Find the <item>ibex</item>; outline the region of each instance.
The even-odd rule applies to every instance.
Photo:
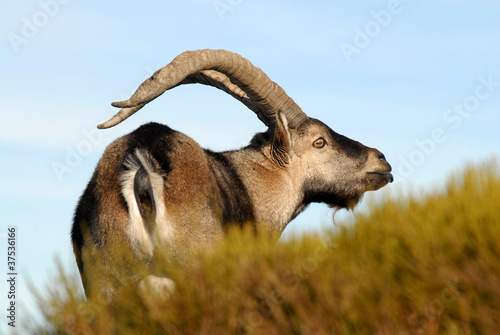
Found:
[[[97,295],[109,300],[119,286],[130,282],[147,283],[168,288],[172,284],[166,276],[153,270],[154,255],[164,251],[180,261],[188,259],[193,248],[208,248],[223,236],[231,225],[252,225],[257,229],[280,234],[291,220],[313,202],[325,203],[334,208],[353,208],[365,192],[378,189],[393,181],[390,166],[381,152],[336,133],[321,121],[308,117],[288,95],[260,69],[238,54],[222,50],[200,50],[184,52],[141,84],[129,100],[111,104],[122,109],[108,121],[97,128],[107,128],[118,124],[167,90],[183,84],[198,83],[216,87],[236,98],[253,111],[268,128],[266,132],[255,135],[248,146],[235,151],[217,152],[203,149],[191,138],[164,125],[149,123],[116,140],[108,146],[98,164],[92,177],[77,206],[71,234],[75,256],[87,296]],[[151,274],[141,279],[127,263],[131,260],[151,266]],[[121,248],[121,254],[112,251]]]

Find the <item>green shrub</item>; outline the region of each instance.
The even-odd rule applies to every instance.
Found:
[[[176,290],[167,301],[151,296],[142,300],[132,285],[120,292],[115,302],[109,305],[86,301],[77,288],[76,279],[62,273],[48,297],[40,300],[41,310],[47,321],[30,332],[40,334],[306,334],[498,334],[500,327],[500,182],[497,163],[490,163],[481,167],[469,168],[449,181],[445,190],[424,196],[399,199],[395,197],[371,208],[370,214],[359,216],[354,224],[322,232],[320,236],[307,236],[274,244],[267,238],[248,230],[233,230],[223,242],[210,252],[201,253],[186,267],[169,266],[172,279],[176,282]]]

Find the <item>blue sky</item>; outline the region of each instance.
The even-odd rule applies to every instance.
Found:
[[[226,49],[239,53],[261,68],[291,96],[308,115],[322,120],[338,132],[382,151],[394,168],[396,181],[383,190],[368,194],[359,209],[389,193],[412,192],[439,187],[448,176],[468,163],[479,163],[500,153],[500,3],[496,1],[278,1],[272,2],[259,0],[103,1],[39,0],[41,1],[3,2],[0,6],[1,81],[2,87],[0,154],[3,163],[0,175],[1,247],[4,253],[7,226],[16,225],[18,232],[19,303],[29,305],[32,300],[25,283],[28,276],[42,288],[55,274],[54,257],[60,258],[65,268],[75,271],[69,236],[74,207],[105,147],[116,138],[149,121],[162,122],[191,136],[204,147],[216,150],[234,149],[245,145],[255,132],[264,130],[263,124],[241,104],[218,90],[209,87],[189,85],[168,92],[122,124],[109,130],[96,131],[96,125],[116,113],[109,103],[127,98],[143,80],[183,51],[203,48]],[[284,235],[315,231],[322,225],[331,225],[332,211],[323,205],[314,205],[289,225]],[[340,213],[340,219],[349,219],[353,213]],[[3,284],[0,290],[2,304],[6,293]]]

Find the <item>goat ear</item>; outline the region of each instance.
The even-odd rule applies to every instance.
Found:
[[[284,167],[289,164],[290,159],[291,137],[288,126],[287,120],[284,114],[278,111],[276,118],[276,124],[274,134],[274,138],[272,143],[270,152],[272,160],[280,166]]]

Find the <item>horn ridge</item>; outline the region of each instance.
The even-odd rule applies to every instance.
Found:
[[[116,125],[171,88],[184,84],[193,83],[200,83],[216,87],[224,91],[240,101],[257,114],[262,121],[268,126],[274,125],[277,111],[283,112],[289,123],[289,128],[294,128],[308,117],[280,86],[274,82],[259,68],[255,66],[247,59],[237,54],[224,50],[207,50],[187,51],[174,58],[171,63],[160,69],[142,83],[130,99],[112,103],[114,107],[123,108],[115,116],[97,127],[106,128]]]

